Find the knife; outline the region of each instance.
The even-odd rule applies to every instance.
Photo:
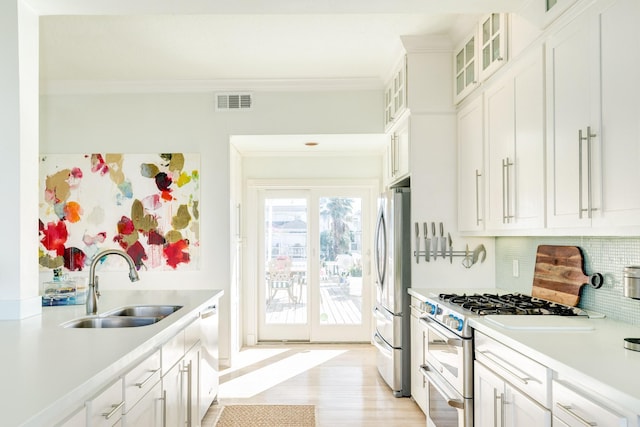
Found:
[[[416,264],[419,264],[420,248],[419,224],[417,221],[415,224],[415,228],[416,248],[415,254],[416,260]]]
[[[440,236],[441,242],[441,253],[444,260],[446,257],[446,241],[444,235],[444,233],[443,222],[440,222],[439,225]]]
[[[437,260],[438,241],[438,237],[436,235],[436,226],[435,222],[432,222],[431,225],[432,230],[433,246],[433,253],[434,261]]]
[[[424,236],[425,254],[425,258],[426,262],[430,262],[430,248],[431,243],[429,238],[428,237],[428,226],[427,222],[424,222],[423,225]]]
[[[449,252],[450,262],[450,264],[452,264],[453,256],[452,239],[450,233],[448,233]]]

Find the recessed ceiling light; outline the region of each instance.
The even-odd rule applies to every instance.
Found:
[[[317,146],[318,144],[318,142],[306,142],[303,144],[309,147]]]

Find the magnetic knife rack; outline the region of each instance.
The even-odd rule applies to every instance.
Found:
[[[429,238],[429,228],[427,222],[423,222],[423,237],[420,236],[420,225],[417,221],[415,224],[415,235],[416,249],[413,254],[418,265],[422,256],[426,262],[436,261],[439,255],[444,259],[449,258],[451,264],[453,261],[453,257],[462,257],[462,265],[466,268],[470,268],[479,261],[484,262],[486,258],[486,249],[482,243],[470,252],[468,244],[464,251],[453,251],[452,239],[450,233],[444,236],[444,227],[442,222],[439,223],[439,232],[440,236],[436,236],[436,222],[431,222],[431,238]],[[425,250],[420,251],[421,242],[424,242]]]

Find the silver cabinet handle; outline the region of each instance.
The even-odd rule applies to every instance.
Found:
[[[155,373],[159,371],[159,369],[154,369],[156,370],[149,370],[150,375],[145,379],[141,382],[137,383],[134,384],[139,388],[144,388],[149,381],[153,378]]]
[[[476,225],[480,225],[482,218],[480,218],[480,210],[479,189],[479,180],[482,175],[477,168],[475,171],[475,185],[476,207]]]
[[[581,424],[585,426],[591,427],[592,426],[597,426],[597,422],[589,421],[577,414],[571,409],[573,409],[571,405],[564,405],[558,402],[556,402],[556,406],[563,411],[576,420]]]
[[[592,213],[594,209],[592,203],[592,170],[591,172],[592,155],[591,140],[597,135],[591,131],[591,127],[587,125],[587,135],[583,137],[583,132],[581,128],[578,132],[579,146],[579,218],[583,219],[583,212],[587,212],[587,218],[592,218]],[[584,168],[582,159],[583,157],[583,141],[586,141],[587,147],[587,205],[586,210],[583,206],[583,178],[584,174],[583,169]]]
[[[123,401],[122,401],[118,404],[113,404],[112,406],[112,410],[109,412],[100,414],[107,420],[109,419],[121,410],[125,402]]]
[[[187,415],[186,426],[191,427],[192,423],[192,409],[191,411],[192,403],[192,361],[189,361],[185,368],[181,369],[182,373],[187,375]]]
[[[205,319],[209,317],[211,317],[217,314],[217,307],[216,305],[212,305],[212,306],[207,307],[206,311],[202,312],[201,315],[201,319]]]
[[[162,398],[159,400],[162,400],[163,404],[162,409],[162,418],[163,420],[162,425],[163,427],[167,427],[167,392],[165,389],[162,393]]]
[[[527,374],[511,364],[504,359],[496,355],[489,351],[483,351],[475,350],[479,353],[498,365],[521,382],[526,385],[529,381],[542,382],[536,379],[525,375]],[[523,373],[524,375],[518,375]]]
[[[511,213],[511,195],[510,182],[511,180],[510,167],[515,164],[509,160],[509,157],[507,157],[502,160],[502,187],[503,195],[502,193],[503,213],[503,224],[510,223],[513,217]]]
[[[505,415],[504,410],[504,393],[498,394],[500,395],[494,394],[494,427],[502,427],[504,422]],[[495,404],[498,403],[499,407]]]

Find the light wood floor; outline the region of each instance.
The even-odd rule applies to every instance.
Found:
[[[213,405],[203,420],[202,427],[213,427],[221,406],[235,404],[312,404],[316,406],[316,422],[318,427],[329,426],[381,426],[424,427],[426,422],[424,415],[411,398],[395,398],[391,391],[378,374],[376,366],[375,347],[364,344],[316,344],[284,345],[261,345],[243,350],[238,357],[237,367],[221,371],[219,402]]]

